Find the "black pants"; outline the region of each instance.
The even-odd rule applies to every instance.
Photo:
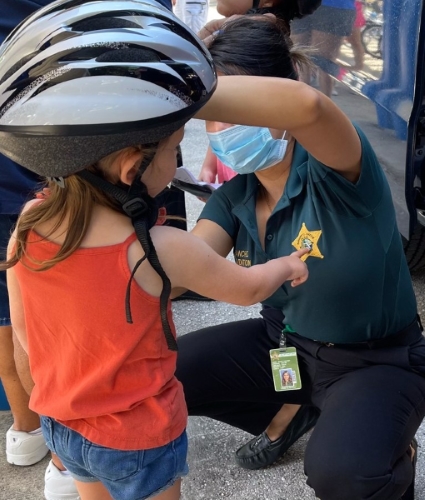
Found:
[[[305,457],[305,470],[307,481],[321,500],[398,500],[412,481],[412,469],[409,446],[425,414],[425,341],[418,326],[413,324],[394,346],[356,349],[327,346],[295,335],[288,335],[288,344],[297,348],[303,388],[297,391],[275,392],[271,375],[269,350],[278,346],[283,317],[279,310],[267,309],[262,312],[263,318],[252,319],[220,325],[185,335],[179,339],[177,377],[183,384],[190,415],[207,416],[255,434],[261,434],[284,403],[312,404],[321,409],[321,415],[307,446]]]

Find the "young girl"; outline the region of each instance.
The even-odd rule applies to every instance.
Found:
[[[28,168],[49,178],[47,198],[28,203],[19,219],[3,268],[7,268],[12,320],[17,337],[29,356],[34,385],[30,407],[42,416],[43,433],[50,449],[57,454],[74,478],[82,500],[133,500],[155,497],[162,500],[179,499],[180,478],[187,473],[186,407],[181,385],[175,377],[176,344],[169,299],[171,288],[185,287],[212,298],[246,306],[265,299],[289,279],[295,287],[307,279],[307,267],[301,260],[306,250],[247,269],[238,266],[215,253],[207,244],[181,230],[155,225],[157,214],[153,199],[173,178],[176,167],[176,150],[183,136],[183,125],[210,97],[217,83],[209,55],[195,37],[164,8],[152,1],[105,2],[68,0],[54,3],[25,21],[6,42],[1,51],[0,90],[0,126],[1,150]]]

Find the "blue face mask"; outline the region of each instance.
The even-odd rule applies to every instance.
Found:
[[[271,134],[268,128],[237,125],[225,130],[213,133],[207,133],[212,151],[218,158],[224,164],[239,174],[247,174],[266,169],[280,162],[284,157],[287,149],[288,141],[284,139],[285,133],[282,139],[274,139]]]

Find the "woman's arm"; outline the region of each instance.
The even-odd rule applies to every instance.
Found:
[[[313,156],[322,163],[339,172],[354,183],[360,175],[361,145],[357,132],[348,118],[329,98],[306,84],[288,79],[242,76],[219,76],[217,89],[207,104],[197,113],[196,118],[207,120],[267,127],[287,131]]]

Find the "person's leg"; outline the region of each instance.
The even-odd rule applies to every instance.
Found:
[[[265,431],[270,440],[274,441],[280,438],[284,434],[288,427],[290,423],[300,409],[300,405],[289,405],[287,404],[282,406],[282,407],[279,411],[274,417],[267,427]]]
[[[114,500],[104,485],[100,482],[92,482],[88,483],[79,481],[75,481],[81,500]],[[181,478],[174,483],[172,487],[157,495],[151,498],[157,500],[179,500],[181,489]]]
[[[207,416],[249,432],[257,436],[236,451],[236,461],[242,468],[257,469],[271,464],[281,457],[294,442],[312,427],[317,419],[317,411],[309,406],[303,406],[300,413],[298,404],[309,403],[309,379],[305,376],[302,391],[275,392],[271,372],[269,350],[278,347],[283,318],[279,310],[275,322],[253,319],[225,324],[191,333],[178,339],[179,347],[176,376],[182,382],[190,415]]]
[[[311,22],[308,18],[312,16],[307,16],[302,19],[296,19],[292,21],[291,28],[291,38],[294,44],[298,46],[307,48],[311,47],[312,40],[311,39]],[[299,80],[310,85],[312,84],[312,74],[311,67],[305,64],[302,68],[297,68],[299,75]]]
[[[79,498],[75,483],[72,477],[68,474],[57,454],[51,453],[51,460],[48,465],[45,472],[45,478],[44,495],[47,500],[78,500]],[[14,354],[16,368],[19,378],[26,393],[30,396],[34,383],[30,372],[28,356],[22,347],[15,334],[13,334]]]
[[[307,482],[321,500],[360,500],[364,499],[383,500],[399,500],[411,483],[413,476],[411,445],[414,436],[425,414],[425,379],[417,374],[401,368],[381,365],[362,368],[339,377],[327,390],[321,408],[322,412],[307,446],[305,458],[305,472],[308,478]]]
[[[173,8],[173,11],[174,13],[178,18],[184,22],[184,14],[185,0],[176,0],[176,2]]]
[[[75,480],[76,487],[80,496],[81,500],[114,500],[105,487],[101,482],[84,482]]]
[[[265,321],[259,318],[223,324],[187,334],[178,339],[179,352],[176,375],[183,384],[189,415],[206,416],[221,421],[256,435],[264,431],[285,403],[308,403],[308,383],[302,391],[275,392],[270,365],[269,350],[278,347],[280,330],[276,331],[275,341],[268,334]]]
[[[0,376],[11,410],[13,418],[13,429],[17,431],[26,432],[34,431],[40,427],[40,423],[39,416],[28,408],[29,401],[29,397],[22,384],[17,372],[14,357],[14,350],[12,336],[12,326],[0,326]]]
[[[17,372],[14,357],[13,334],[10,320],[9,303],[5,271],[0,271],[0,378],[12,413],[13,423],[6,435],[6,456],[9,463],[22,466],[31,465],[41,460],[49,452],[41,434],[39,416],[28,408],[29,397],[22,384]],[[17,219],[17,215],[0,214],[0,259],[5,259],[7,245],[14,225]]]
[[[180,479],[176,481],[172,487],[159,494],[154,497],[152,497],[156,500],[177,500],[180,498],[181,486],[181,479]]]
[[[361,40],[361,31],[359,27],[354,27],[351,35],[346,39],[350,44],[352,48],[354,59],[354,65],[350,69],[354,71],[358,71],[363,69],[365,52]]]
[[[318,50],[316,56],[320,56],[328,61],[334,62],[339,52],[343,39],[343,37],[320,31],[312,30],[312,47]],[[329,74],[321,69],[318,69],[319,81],[319,90],[329,97],[332,97],[333,79]]]
[[[207,2],[200,0],[196,7],[196,11],[195,8],[192,15],[192,22],[191,27],[194,32],[197,33],[203,28],[206,23],[207,14],[206,14],[208,10],[208,6]]]

